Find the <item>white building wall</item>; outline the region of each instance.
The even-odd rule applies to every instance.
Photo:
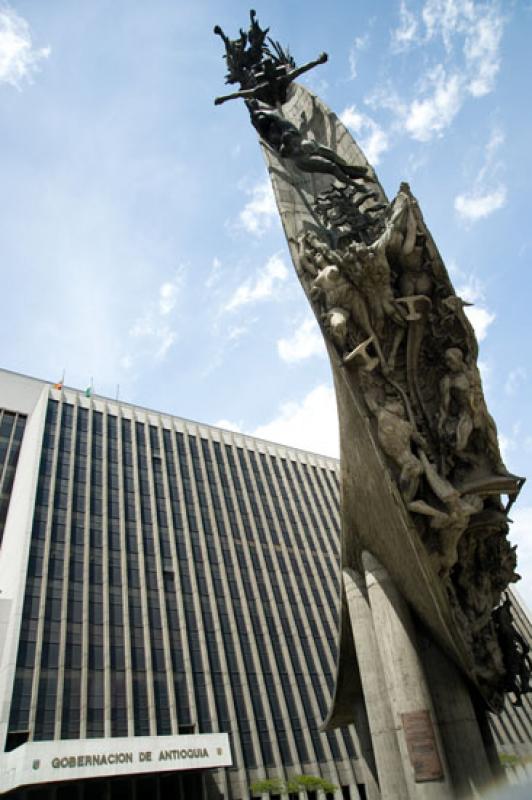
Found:
[[[0,554],[0,629],[3,645],[0,655],[0,748],[4,748],[8,724],[24,598],[24,592],[32,529],[33,513],[48,395],[48,384],[0,370],[0,407],[28,415],[13,486]]]

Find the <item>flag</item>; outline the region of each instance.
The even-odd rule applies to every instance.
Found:
[[[93,389],[92,390],[92,386],[90,386],[86,388],[85,392],[85,396],[87,397],[91,397]]]
[[[63,388],[65,377],[65,371],[64,369],[62,375],[61,380],[53,384],[53,388],[57,390],[61,391]]]

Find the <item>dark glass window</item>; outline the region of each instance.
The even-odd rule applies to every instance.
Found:
[[[26,421],[26,415],[17,414],[4,410],[0,410],[0,546],[2,541],[16,468],[24,429]]]
[[[328,703],[336,645],[329,621],[338,599],[328,586],[337,573],[338,539],[335,504],[338,489],[331,471],[224,444],[135,421],[57,403],[48,407],[44,438],[10,726],[10,730],[23,730],[28,723],[34,659],[43,669],[37,699],[36,738],[50,738],[59,730],[63,738],[80,736],[81,707],[87,703],[87,736],[104,735],[104,658],[110,658],[111,674],[110,711],[112,736],[127,735],[126,655],[132,659],[134,733],[149,734],[148,697],[153,698],[157,733],[171,733],[169,710],[175,696],[179,730],[195,725],[195,731],[229,730],[232,713],[237,717],[246,765],[274,766],[272,737],[276,737],[284,765],[325,755],[341,756],[336,735],[319,734],[318,728]],[[82,643],[87,634],[89,643],[87,698],[81,698]],[[8,470],[11,446],[24,427],[8,417],[10,431],[3,458]],[[64,685],[54,685],[53,673],[62,657],[65,665]],[[172,672],[167,676],[163,633],[167,629]],[[355,748],[348,729],[340,734],[351,758]],[[41,624],[44,638],[42,652],[35,654],[35,640]],[[104,629],[104,591],[108,593],[109,627]],[[251,730],[259,731],[260,750],[255,753]],[[46,536],[51,542],[49,564],[44,563]],[[316,570],[318,586],[304,577]],[[62,694],[62,719],[54,717]],[[127,569],[122,569],[122,549],[125,544]],[[54,430],[60,409],[61,435]],[[88,574],[88,603],[82,580]],[[67,608],[66,627],[60,614]],[[70,547],[68,564],[63,556]]]

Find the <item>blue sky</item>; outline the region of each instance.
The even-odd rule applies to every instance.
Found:
[[[214,108],[213,97],[224,92],[223,46],[211,30],[217,22],[232,36],[248,22],[249,2],[104,0],[0,0],[0,238],[3,268],[0,365],[56,382],[65,368],[67,384],[85,389],[92,376],[96,392],[113,397],[119,384],[121,399],[333,455],[338,454],[334,401],[329,367],[320,337],[290,263],[255,134],[240,101]],[[479,338],[485,392],[500,433],[508,467],[517,474],[529,475],[532,458],[531,381],[528,347],[532,331],[531,297],[532,229],[529,221],[532,117],[530,99],[532,0],[394,0],[322,3],[270,0],[256,4],[259,19],[302,63],[327,50],[330,60],[304,79],[344,120],[373,163],[390,198],[404,179],[408,180],[460,294],[475,304],[470,313]],[[514,511],[512,539],[520,545],[521,594],[532,604],[532,493],[526,486]]]

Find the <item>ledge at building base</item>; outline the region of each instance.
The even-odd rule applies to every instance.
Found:
[[[29,742],[10,752],[0,754],[0,795],[19,787],[44,783],[95,778],[198,769],[209,769],[232,766],[232,760],[228,735],[224,733],[212,734],[87,739]]]

